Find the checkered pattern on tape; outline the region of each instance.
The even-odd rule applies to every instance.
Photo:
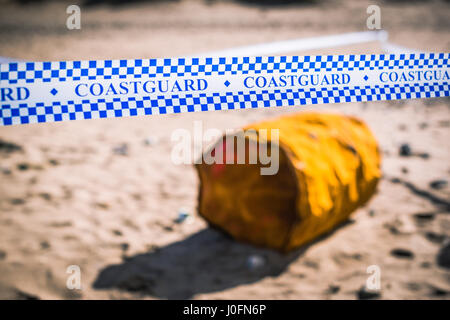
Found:
[[[175,94],[169,97],[165,96],[147,97],[138,100],[132,97],[126,98],[114,98],[110,100],[103,99],[75,101],[69,101],[65,105],[59,102],[47,103],[38,103],[34,105],[21,104],[17,109],[6,104],[2,105],[0,111],[0,125],[25,124],[30,123],[117,117],[173,113],[240,109],[283,106],[304,105],[347,102],[424,98],[450,96],[449,84],[430,83],[432,84],[399,85],[371,86],[335,88],[327,88],[304,90],[280,90],[256,92],[217,93],[209,94],[202,93],[181,95]]]
[[[47,62],[31,62],[0,64],[0,83],[6,81],[11,84],[20,83],[45,82],[75,80],[87,80],[121,78],[150,78],[158,76],[168,77],[173,76],[191,76],[235,74],[283,72],[287,73],[313,71],[373,70],[378,69],[448,67],[450,53],[422,53],[420,54],[381,55],[343,55],[309,56],[246,57],[212,58],[184,58],[162,59],[112,60],[89,61]]]

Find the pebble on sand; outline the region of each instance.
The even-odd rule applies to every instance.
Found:
[[[23,150],[22,147],[14,143],[5,141],[0,139],[0,150],[1,152],[10,153],[17,151],[21,151]]]
[[[124,143],[113,148],[113,153],[117,155],[127,156],[128,154],[128,145]]]
[[[144,145],[148,146],[152,147],[150,146],[155,146],[159,141],[159,139],[155,136],[150,136],[146,138],[145,138],[143,142],[144,144]]]
[[[410,145],[408,143],[404,143],[400,146],[399,151],[399,155],[402,156],[407,157],[412,155],[412,151]]]
[[[356,293],[358,299],[361,300],[376,299],[381,297],[381,293],[379,291],[375,291],[369,290],[364,286],[362,286]]]
[[[0,172],[1,172],[6,175],[10,175],[12,172],[8,167],[0,166]]]
[[[448,181],[443,179],[439,179],[431,181],[429,185],[432,189],[439,190],[446,188],[448,185]]]
[[[341,286],[337,285],[330,284],[326,292],[329,294],[335,294],[339,292],[340,291],[340,287]]]
[[[448,241],[440,250],[437,256],[437,264],[441,267],[445,268],[450,269],[450,241]]]
[[[180,208],[178,211],[178,217],[173,221],[178,224],[185,222],[190,216],[189,211],[183,208]]]
[[[396,248],[392,250],[390,252],[392,256],[403,259],[412,259],[414,258],[414,254],[412,251],[405,249],[400,248]]]
[[[428,153],[424,152],[413,152],[412,148],[411,147],[408,143],[403,143],[399,148],[399,155],[403,157],[407,157],[416,156],[421,158],[426,159],[430,158],[430,155]]]

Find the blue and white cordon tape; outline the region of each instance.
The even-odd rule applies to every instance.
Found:
[[[6,125],[73,120],[204,111],[350,102],[439,97],[449,97],[449,53],[414,53],[412,54],[299,56],[150,59],[52,62],[17,62],[0,64],[0,125]]]

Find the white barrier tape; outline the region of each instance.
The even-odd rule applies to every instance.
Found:
[[[421,98],[449,96],[449,53],[382,55],[351,55],[203,58],[187,58],[87,61],[53,62],[29,62],[0,64],[0,125],[25,124],[29,123],[142,115],[282,106],[364,101]]]
[[[395,45],[388,42],[389,35],[387,31],[383,30],[375,31],[355,32],[335,35],[296,39],[258,44],[227,49],[218,51],[213,51],[194,56],[199,57],[227,57],[250,56],[271,55],[284,54],[303,51],[331,48],[374,42],[380,42],[382,50],[387,53],[397,54],[406,53],[423,53],[425,52]]]
[[[284,54],[301,51],[329,48],[379,41],[386,41],[388,36],[386,31],[369,31],[365,32],[358,32],[326,36],[307,38],[303,38],[291,40],[272,42],[234,48],[218,51],[208,52],[200,55],[200,57],[225,57],[248,56],[271,55]]]

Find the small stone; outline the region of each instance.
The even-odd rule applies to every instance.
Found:
[[[441,267],[445,268],[450,269],[450,241],[448,241],[439,251],[437,257],[437,264]]]
[[[178,210],[178,217],[173,221],[178,224],[185,222],[190,216],[189,212],[186,209],[182,208]]]
[[[109,207],[110,206],[106,203],[101,202],[98,202],[94,203],[94,205],[95,207],[100,209],[107,210]]]
[[[10,200],[11,204],[16,205],[20,205],[25,204],[25,200],[23,199],[17,198],[12,199]]]
[[[391,250],[391,255],[393,255],[395,257],[403,259],[413,259],[414,257],[414,253],[409,250],[400,248],[396,248],[396,249]]]
[[[430,157],[429,153],[423,152],[419,153],[416,154],[416,155],[421,158],[426,159],[430,158]]]
[[[432,189],[439,190],[446,188],[448,185],[448,181],[443,179],[439,179],[437,180],[433,180],[429,185]]]
[[[46,192],[42,192],[44,193],[39,193],[39,196],[45,200],[50,201],[52,198],[51,194],[50,194]]]
[[[4,141],[0,139],[0,151],[2,152],[9,153],[17,151],[22,151],[22,147],[14,143]]]
[[[383,225],[388,229],[389,229],[392,234],[401,235],[408,235],[412,234],[416,232],[416,227],[407,216],[400,216],[393,221],[385,224]]]
[[[115,229],[111,231],[113,232],[112,233],[117,236],[121,236],[124,234],[119,230]]]
[[[252,255],[247,258],[247,268],[251,270],[259,269],[265,265],[265,258],[259,255]]]
[[[405,143],[401,145],[399,149],[399,155],[402,156],[407,157],[412,155],[412,151],[410,145],[406,143]]]
[[[339,292],[340,290],[340,286],[331,284],[328,288],[326,292],[330,294],[335,294]]]
[[[128,154],[128,145],[124,143],[125,144],[121,144],[113,148],[113,153],[118,155],[127,156]]]
[[[17,169],[21,171],[25,171],[29,169],[30,168],[29,164],[25,163],[20,163],[17,165]]]
[[[431,242],[440,244],[441,243],[446,239],[446,236],[444,234],[440,234],[433,232],[426,232],[425,235],[426,238]]]
[[[414,214],[414,218],[415,218],[417,222],[421,223],[428,222],[434,220],[435,216],[435,214],[433,213],[428,213],[424,212],[426,213],[418,213]]]
[[[308,259],[303,262],[303,263],[306,267],[318,270],[319,268],[320,267],[318,262],[311,260]]]
[[[357,297],[359,300],[363,300],[376,299],[381,297],[381,293],[378,291],[374,291],[368,290],[364,285],[361,289],[356,292],[357,293]]]
[[[144,145],[148,146],[152,147],[150,146],[155,146],[159,141],[160,140],[156,137],[154,136],[150,136],[146,138],[145,138],[143,142],[144,144]]]
[[[51,159],[47,162],[50,162],[48,163],[52,165],[55,166],[59,165],[59,161],[55,159]]]
[[[49,249],[50,247],[50,243],[46,241],[43,241],[40,243],[41,249]]]
[[[392,178],[391,177],[390,182],[391,182],[395,184],[403,183],[402,182],[402,180],[396,177]]]

